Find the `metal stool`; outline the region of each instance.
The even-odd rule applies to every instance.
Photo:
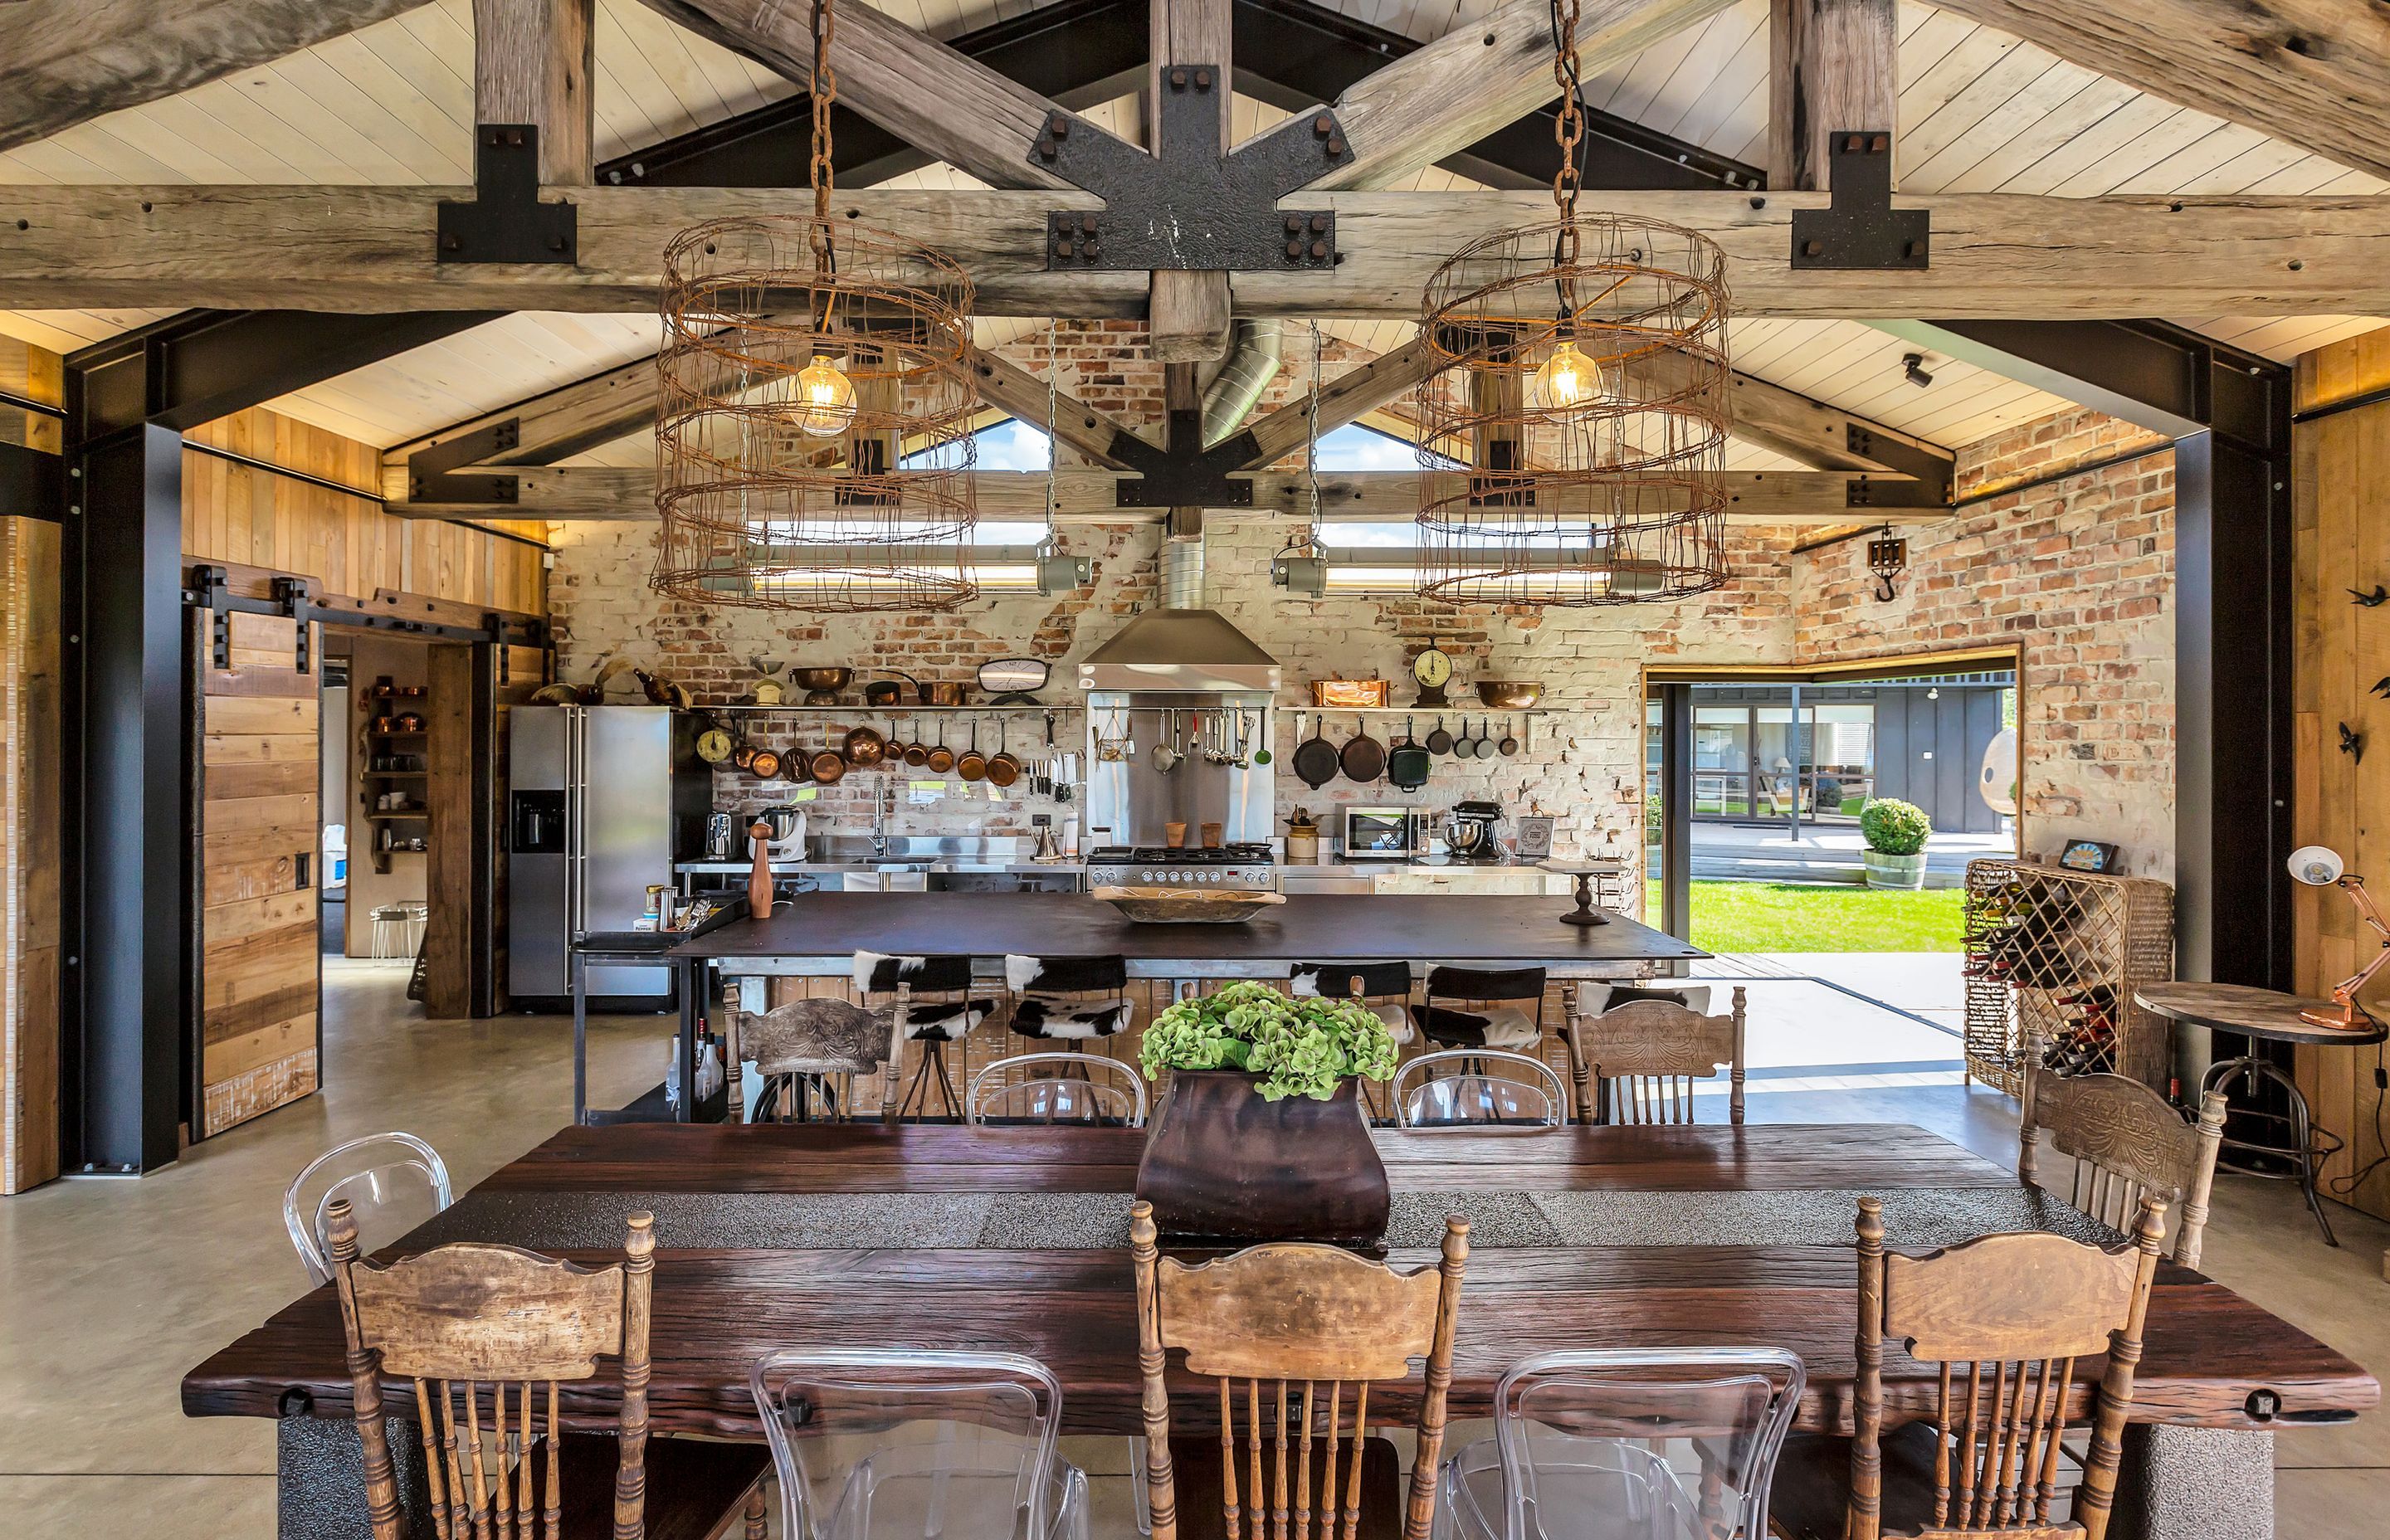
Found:
[[[971,960],[968,955],[903,957],[859,951],[854,957],[853,980],[867,1008],[890,1027],[890,1059],[883,1076],[882,1120],[967,1122],[965,1105],[947,1063],[945,1049],[951,1041],[967,1055],[967,1035],[996,1011],[996,998],[972,996]],[[901,1050],[909,1042],[921,1055],[910,1083],[899,1096],[895,1089],[902,1073]],[[933,1115],[929,1105],[934,1093],[941,1110]]]
[[[371,911],[369,917],[373,926],[371,940],[371,956],[377,959],[388,960],[413,957],[417,944],[410,935],[412,918],[409,905],[391,904],[378,906]]]

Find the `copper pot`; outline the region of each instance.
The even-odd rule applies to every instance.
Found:
[[[827,785],[835,784],[842,778],[848,768],[848,762],[839,749],[832,747],[826,741],[824,746],[811,755],[807,763],[813,779],[819,784]]]
[[[925,761],[927,767],[936,774],[943,776],[952,771],[956,764],[956,756],[944,743],[944,725],[942,721],[938,740],[929,751]]]
[[[887,741],[879,731],[867,725],[861,725],[850,730],[844,737],[842,747],[842,758],[852,766],[858,769],[874,767],[881,764],[887,753]]]
[[[930,755],[930,746],[921,739],[919,731],[919,718],[908,720],[908,740],[903,745],[901,758],[907,766],[918,768],[927,764]]]
[[[917,690],[922,704],[947,707],[958,707],[965,703],[965,687],[958,683],[925,683],[918,684]]]
[[[1023,768],[1020,761],[1010,754],[1006,744],[1009,724],[1000,718],[999,723],[999,751],[986,762],[985,774],[990,784],[998,788],[1009,788],[1020,778]]]
[[[987,760],[978,748],[977,739],[979,723],[975,717],[972,723],[971,747],[956,760],[956,771],[965,782],[975,782],[985,777],[987,771]]]
[[[754,751],[748,769],[760,779],[771,780],[779,778],[783,768],[782,756],[775,751],[765,749]]]

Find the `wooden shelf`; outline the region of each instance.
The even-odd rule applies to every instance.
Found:
[[[420,821],[429,819],[430,810],[426,808],[412,811],[380,810],[370,811],[363,815],[366,820],[371,822]]]
[[[363,773],[366,776],[374,778],[428,778],[430,772],[423,770],[368,770]]]
[[[387,730],[368,727],[366,734],[370,738],[415,738],[427,736],[429,729],[399,730]]]
[[[855,702],[834,706],[810,706],[800,704],[767,706],[748,704],[690,707],[691,714],[785,714],[816,716],[836,715],[877,717],[946,714],[994,715],[1058,713],[1085,711],[1085,701],[1073,699],[1046,704],[932,706],[903,703],[882,707]]]

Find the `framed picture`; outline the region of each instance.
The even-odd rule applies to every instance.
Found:
[[[2063,848],[2056,864],[2072,871],[2094,874],[2107,874],[2114,868],[2119,848],[2114,843],[2085,840],[2070,841]]]
[[[1514,853],[1519,859],[1540,861],[1550,856],[1554,820],[1548,815],[1522,815],[1517,821]]]

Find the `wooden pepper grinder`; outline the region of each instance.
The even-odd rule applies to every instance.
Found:
[[[774,887],[770,869],[769,841],[772,831],[771,824],[759,820],[751,825],[749,832],[753,843],[752,862],[747,890],[751,917],[757,919],[768,918],[773,908]]]

